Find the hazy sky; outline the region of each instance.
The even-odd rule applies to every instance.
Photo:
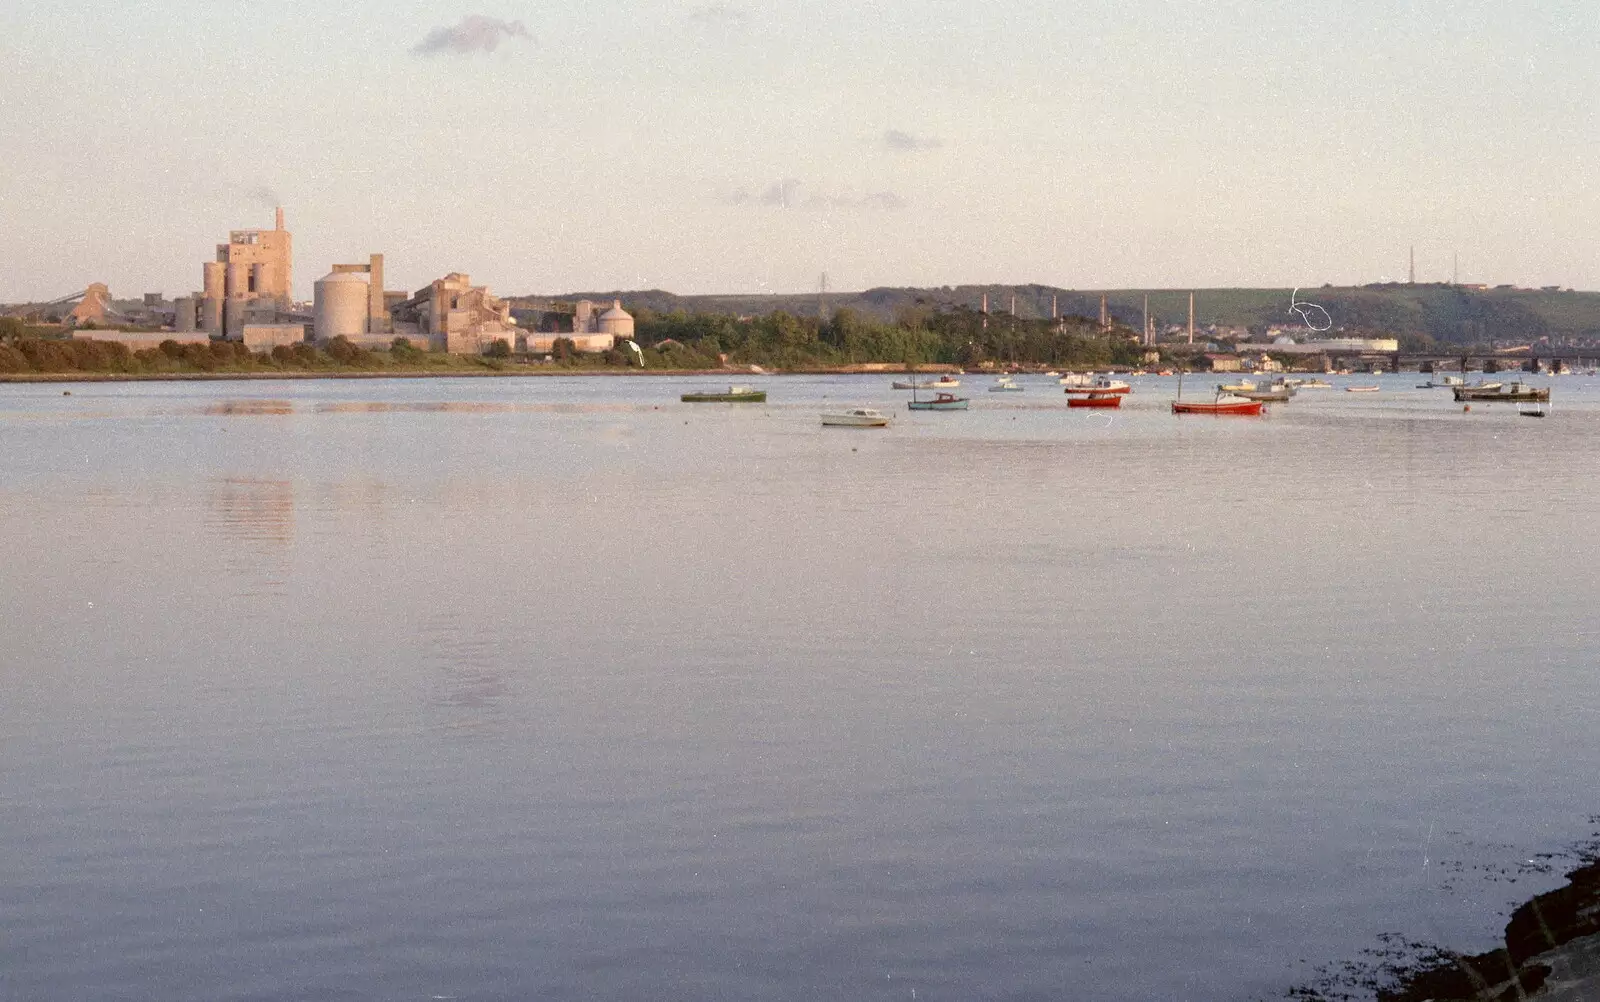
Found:
[[[1419,280],[1446,279],[1458,251],[1461,280],[1600,288],[1600,4],[1585,2],[1290,0],[884,0],[712,0],[224,2],[220,0],[0,3],[0,302],[60,296],[99,279],[120,296],[198,289],[202,263],[229,229],[271,225],[273,201],[282,200],[295,238],[297,295],[333,264],[385,252],[391,288],[415,288],[452,269],[505,294],[658,287],[685,293],[811,290],[825,271],[831,288],[1031,281],[1071,287],[1308,286],[1404,278],[1408,244],[1416,244]]]

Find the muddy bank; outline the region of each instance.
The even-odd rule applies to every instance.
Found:
[[[1566,885],[1536,896],[1516,907],[1506,925],[1500,947],[1469,956],[1438,945],[1385,939],[1383,948],[1369,952],[1378,962],[1344,965],[1339,972],[1288,992],[1286,997],[1311,1002],[1331,1002],[1374,998],[1381,1002],[1509,1002],[1522,999],[1555,1002],[1600,1002],[1600,861],[1587,852],[1588,862],[1568,872]]]

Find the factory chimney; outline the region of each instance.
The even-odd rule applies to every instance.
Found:
[[[275,230],[282,231],[285,229],[284,214],[282,207],[276,207],[275,222]]]
[[[1189,298],[1188,333],[1188,343],[1192,345],[1194,342],[1194,325],[1195,321],[1194,306],[1194,293],[1191,292]]]

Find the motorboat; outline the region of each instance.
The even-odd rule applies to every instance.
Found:
[[[988,387],[988,392],[1020,392],[1024,390],[1024,387],[1016,382],[1012,377],[1007,375],[999,377],[994,384]]]
[[[1067,402],[1069,408],[1099,408],[1114,409],[1119,408],[1124,398],[1123,394],[1109,393],[1089,393],[1069,396]]]
[[[1322,379],[1311,379],[1299,383],[1297,389],[1332,389],[1334,385]]]
[[[1294,387],[1288,385],[1286,381],[1278,380],[1264,388],[1257,388],[1246,390],[1233,391],[1235,395],[1251,400],[1266,402],[1287,402],[1296,392]]]
[[[681,398],[682,402],[766,402],[767,391],[746,386],[732,385],[725,391],[702,391],[682,394]]]
[[[1382,388],[1378,385],[1363,385],[1361,386],[1351,386],[1345,387],[1345,391],[1349,393],[1369,393],[1378,392]]]
[[[1125,381],[1112,379],[1108,377],[1101,377],[1084,386],[1070,385],[1064,387],[1064,392],[1068,394],[1088,393],[1093,394],[1126,394],[1131,392],[1131,385]]]
[[[1465,381],[1462,377],[1458,376],[1444,375],[1437,381],[1431,379],[1426,382],[1417,385],[1417,388],[1425,389],[1438,388],[1451,388],[1465,385]]]
[[[931,399],[922,400],[914,399],[907,402],[908,409],[913,410],[945,411],[950,410],[967,410],[970,402],[969,398],[959,397],[951,393],[939,392]]]
[[[1247,379],[1243,379],[1235,383],[1227,384],[1219,384],[1218,389],[1223,392],[1235,394],[1245,392],[1255,391],[1258,385],[1253,381]]]
[[[825,412],[821,413],[821,423],[825,426],[850,427],[885,427],[891,423],[891,417],[873,408],[851,408],[841,411]]]
[[[1262,401],[1249,399],[1220,390],[1212,401],[1185,401],[1180,399],[1172,401],[1171,408],[1173,414],[1250,415],[1260,415],[1265,405]]]
[[[1075,388],[1092,388],[1096,378],[1093,373],[1069,373],[1060,376],[1058,380],[1059,384],[1070,389]]]
[[[1454,399],[1458,402],[1465,401],[1493,401],[1542,403],[1550,400],[1550,389],[1546,387],[1541,388],[1529,386],[1519,380],[1508,384],[1482,384],[1471,386],[1461,386],[1453,388]]]

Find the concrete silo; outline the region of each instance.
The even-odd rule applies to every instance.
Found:
[[[632,340],[634,336],[634,318],[627,312],[621,308],[620,300],[614,300],[613,306],[601,314],[598,321],[598,333],[612,335],[618,340]]]
[[[325,276],[314,284],[314,336],[317,341],[324,341],[342,335],[353,340],[363,337],[368,331],[369,281],[364,274],[356,272],[334,272]]]
[[[221,335],[223,328],[222,304],[225,296],[225,285],[226,265],[221,262],[205,262],[203,266],[203,294],[200,325],[203,330],[212,335]]]
[[[196,330],[197,300],[193,297],[177,297],[174,301],[174,331],[191,333]]]

